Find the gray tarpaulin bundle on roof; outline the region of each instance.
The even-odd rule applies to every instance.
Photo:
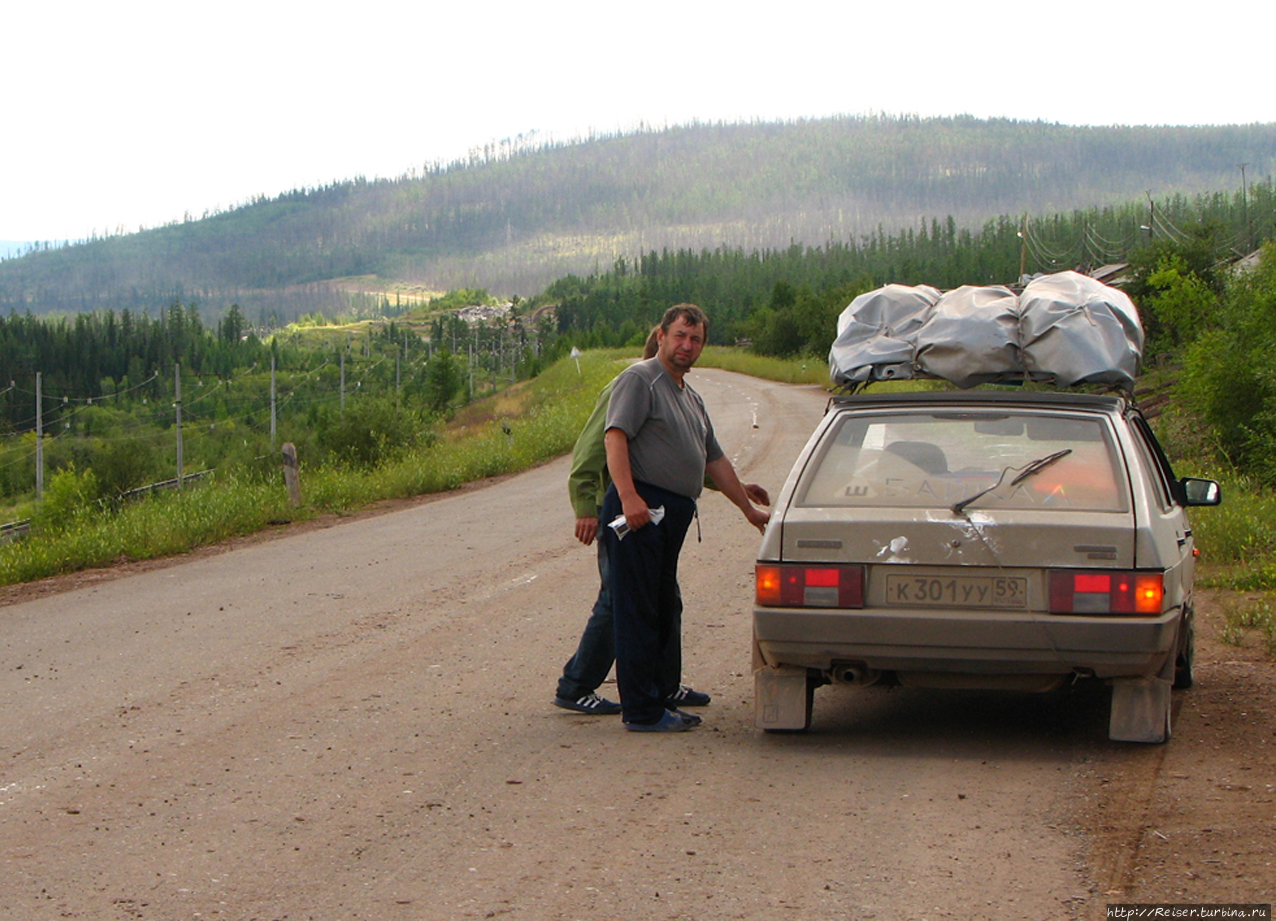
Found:
[[[838,318],[838,334],[829,355],[831,378],[838,384],[849,385],[896,378],[939,378],[966,389],[982,383],[1026,380],[1048,382],[1063,387],[1081,383],[1129,385],[1135,380],[1145,341],[1136,308],[1124,293],[1077,272],[1064,272],[1033,278],[1019,295],[1004,286],[963,287],[942,293],[928,286],[889,285],[857,297]]]

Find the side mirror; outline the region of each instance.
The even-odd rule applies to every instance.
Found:
[[[1185,477],[1180,480],[1185,506],[1218,506],[1221,502],[1221,488],[1216,481],[1206,479],[1190,477]]]

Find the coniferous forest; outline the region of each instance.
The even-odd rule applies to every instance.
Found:
[[[1239,257],[1276,236],[1276,198],[1271,181],[1247,188],[1245,202],[1238,193],[1175,197],[1165,202],[1131,202],[1122,206],[1031,218],[997,217],[976,230],[961,229],[954,218],[933,219],[896,233],[875,232],[859,244],[831,242],[821,246],[794,245],[776,250],[725,249],[650,253],[635,260],[619,259],[605,271],[560,279],[549,285],[541,298],[557,304],[558,330],[592,344],[617,344],[640,335],[667,305],[685,300],[711,307],[711,341],[725,344],[744,339],[770,355],[827,354],[838,314],[857,294],[888,283],[927,284],[946,289],[965,284],[1012,284],[1022,275],[1074,269],[1085,271],[1133,260],[1151,265],[1167,247],[1190,253],[1202,271]]]
[[[1276,125],[1082,128],[1037,122],[872,116],[773,123],[692,125],[549,146],[515,140],[488,145],[463,162],[427,164],[395,180],[355,180],[258,199],[233,209],[134,233],[120,232],[60,248],[37,247],[25,256],[0,261],[0,311],[73,314],[105,309],[157,316],[175,302],[196,306],[211,321],[236,303],[252,326],[277,326],[306,314],[375,313],[385,300],[469,286],[527,298],[560,277],[609,269],[617,259],[650,261],[650,254],[714,251],[776,253],[793,245],[873,253],[923,235],[930,248],[953,243],[957,231],[980,232],[990,218],[1050,220],[1053,215],[1123,207],[1146,199],[1173,212],[1176,197],[1241,189],[1247,183],[1236,164],[1247,163],[1249,181],[1269,181],[1276,167]],[[1063,257],[1079,240],[1046,235],[1042,242]],[[1094,229],[1114,243],[1129,235],[1129,225]],[[1089,248],[1107,245],[1094,235]]]

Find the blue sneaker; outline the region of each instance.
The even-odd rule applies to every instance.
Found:
[[[682,684],[675,693],[664,701],[667,708],[674,709],[685,707],[700,707],[707,706],[711,700],[710,695],[695,690]]]
[[[687,731],[694,728],[700,724],[700,719],[676,710],[666,710],[660,719],[654,723],[647,724],[627,722],[623,724],[627,730],[639,732],[676,732]]]
[[[621,705],[601,697],[595,693],[591,692],[578,699],[573,699],[556,696],[553,702],[558,707],[572,711],[594,715],[615,715],[621,712]]]

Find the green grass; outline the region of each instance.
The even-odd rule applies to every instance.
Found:
[[[1222,482],[1223,503],[1218,507],[1192,509],[1190,513],[1194,536],[1205,568],[1200,578],[1201,585],[1242,590],[1276,590],[1276,495],[1260,489],[1245,478],[1225,475]]]
[[[155,495],[114,512],[80,512],[67,525],[42,532],[36,529],[25,539],[0,546],[0,584],[10,584],[106,564],[122,559],[146,559],[166,556],[263,528],[271,520],[289,520],[297,515],[289,507],[283,486],[241,479],[232,474],[219,476],[210,483]]]
[[[1218,479],[1223,492],[1221,506],[1193,508],[1189,511],[1196,547],[1200,552],[1196,581],[1197,587],[1223,589],[1235,593],[1251,593],[1249,597],[1238,595],[1219,595],[1225,622],[1219,635],[1224,643],[1247,647],[1255,638],[1268,658],[1276,658],[1276,613],[1269,593],[1276,592],[1276,496],[1219,459],[1220,453],[1208,440],[1208,431],[1172,408],[1158,420],[1158,433],[1165,448],[1173,457],[1177,475],[1196,475]]]
[[[1172,401],[1155,421],[1157,436],[1173,462],[1176,475],[1199,476],[1219,480],[1222,490],[1222,505],[1215,507],[1194,508],[1189,511],[1196,546],[1201,554],[1197,580],[1200,586],[1246,591],[1276,590],[1276,495],[1226,461],[1218,445],[1212,440],[1209,428]]]
[[[1251,638],[1256,638],[1268,658],[1276,658],[1276,613],[1268,596],[1258,598],[1224,599],[1220,602],[1224,616],[1224,625],[1219,635],[1223,642],[1235,646],[1247,646]]]
[[[788,383],[803,383],[829,387],[830,381],[828,365],[826,361],[814,358],[784,359],[763,356],[735,348],[716,346],[705,347],[697,363],[698,367],[711,367],[745,374],[762,379]]]
[[[301,475],[302,507],[291,508],[281,475],[267,481],[256,475],[223,473],[197,486],[155,495],[116,511],[82,510],[59,527],[34,528],[28,538],[0,545],[0,586],[127,560],[149,559],[175,554],[284,522],[328,512],[347,513],[381,500],[445,491],[482,478],[526,469],[570,450],[603,385],[624,367],[624,353],[590,352],[578,361],[564,359],[522,387],[518,416],[466,424],[463,437],[442,439],[428,448],[407,453],[372,470],[306,465],[303,457]]]

